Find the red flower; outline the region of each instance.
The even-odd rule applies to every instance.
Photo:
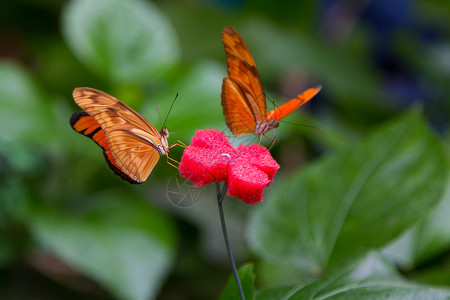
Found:
[[[263,189],[273,181],[273,177],[277,171],[279,167],[277,163],[271,156],[269,151],[264,147],[256,144],[247,146],[241,144],[236,150],[231,144],[223,133],[213,129],[209,130],[198,130],[194,136],[190,146],[185,149],[179,167],[180,175],[184,178],[190,180],[196,187],[201,187],[212,182],[218,182],[225,181],[228,185],[228,191],[227,195],[236,197],[249,204],[253,204],[258,202],[263,201]]]

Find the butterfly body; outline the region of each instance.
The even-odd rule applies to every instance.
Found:
[[[226,124],[235,135],[249,134],[253,133],[261,137],[271,130],[278,127],[280,121],[317,94],[321,88],[320,86],[314,87],[307,90],[293,99],[267,113],[266,99],[263,86],[252,55],[244,40],[236,30],[231,26],[226,26],[223,31],[222,38],[227,59],[227,69],[228,75],[223,79],[221,99]]]
[[[163,127],[160,131],[160,137],[161,145],[156,145],[155,147],[159,154],[162,155],[167,155],[169,151],[169,146],[168,142],[169,132],[167,128],[168,127]]]
[[[169,132],[165,126],[158,132],[155,127],[139,114],[119,100],[108,94],[92,88],[80,87],[73,91],[74,101],[84,110],[71,115],[70,124],[74,130],[94,140],[103,150],[106,161],[115,174],[133,184],[139,184],[146,180],[161,156],[168,155],[170,147],[168,141]]]
[[[275,128],[279,127],[279,121],[275,119],[269,119],[271,120],[266,120],[262,122],[256,122],[254,133],[257,135],[263,135],[267,132]]]

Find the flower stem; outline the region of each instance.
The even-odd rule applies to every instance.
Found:
[[[217,181],[216,185],[218,205],[221,222],[222,228],[223,233],[225,242],[230,263],[235,279],[239,292],[241,300],[245,300],[245,299],[241,284],[236,267],[231,248],[226,227],[225,219],[223,209],[223,201],[228,189],[227,183],[225,182],[221,192],[220,189],[220,185]]]

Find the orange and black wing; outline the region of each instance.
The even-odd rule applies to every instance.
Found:
[[[105,133],[108,146],[115,161],[120,170],[137,183],[145,181],[155,166],[159,159],[159,153],[155,147],[161,145],[160,134],[148,121],[132,109],[117,99],[104,92],[90,88],[82,87],[74,90],[73,95],[75,102],[90,116],[94,119]]]
[[[142,183],[134,180],[124,173],[122,169],[118,166],[110,150],[110,148],[107,142],[106,135],[96,120],[85,112],[81,111],[73,114],[70,120],[71,127],[76,131],[81,134],[92,139],[95,143],[103,149],[103,153],[106,161],[115,174],[119,176],[123,179],[133,184],[137,184]]]
[[[277,107],[268,113],[267,112],[266,120],[274,119],[279,121],[286,117],[294,111],[299,107],[311,99],[321,90],[321,86],[316,86],[318,87],[311,88],[305,91],[301,94],[280,106]]]
[[[260,77],[253,58],[245,42],[238,32],[231,26],[227,26],[223,29],[222,38],[227,58],[227,68],[228,76],[224,78],[222,88],[222,105],[226,123],[231,130],[236,135],[254,133],[256,122],[263,122],[267,112],[265,96]]]

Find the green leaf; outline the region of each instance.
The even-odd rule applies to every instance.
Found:
[[[424,229],[423,237],[427,237],[427,239],[423,239],[419,242],[428,242],[425,251],[419,253],[418,257],[420,262],[443,251],[447,250],[447,255],[450,244],[450,220],[448,217],[450,214],[450,179],[447,183],[447,187],[442,201],[433,212],[420,226]],[[450,161],[450,128],[446,128],[448,130],[444,133],[443,142],[448,161]],[[450,275],[450,261],[447,260],[446,268],[449,275]],[[447,279],[447,284],[450,284]],[[450,171],[449,173],[449,179],[450,177]]]
[[[97,209],[76,215],[57,211],[43,210],[35,211],[30,217],[30,227],[36,240],[45,249],[54,253],[84,274],[96,280],[118,298],[131,299],[145,299],[154,298],[158,293],[160,287],[170,268],[174,258],[174,235],[173,224],[166,217],[156,210],[144,204],[138,203],[125,194],[116,194],[110,195],[103,195],[82,200],[100,204]],[[125,200],[119,201],[121,195]]]
[[[447,257],[442,257],[437,261],[433,261],[432,267],[425,268],[421,268],[411,274],[408,274],[408,277],[413,281],[422,283],[427,284],[439,285],[443,286],[450,287],[450,257],[448,254]]]
[[[247,264],[238,269],[238,273],[241,283],[244,294],[245,299],[249,300],[253,299],[253,293],[255,277],[253,269],[253,264]],[[229,299],[232,300],[236,299],[240,299],[240,295],[233,273],[229,278],[225,289],[220,299],[225,300]]]
[[[292,299],[332,299],[353,300],[362,299],[369,300],[390,299],[394,300],[395,299],[422,300],[427,299],[432,300],[449,299],[450,295],[450,291],[442,289],[423,286],[417,286],[410,284],[395,284],[387,282],[380,283],[374,283],[357,285],[345,286],[338,290],[335,290],[321,296],[312,298],[309,295],[305,296],[300,295],[292,297]]]
[[[415,247],[415,263],[420,264],[447,249],[450,247],[450,182],[447,182],[446,192],[441,201],[427,218],[423,221],[414,229],[417,237]]]
[[[363,255],[373,248],[382,247],[423,217],[441,198],[447,175],[445,160],[440,142],[431,132],[418,112],[414,111],[382,127],[357,145],[344,149],[335,155],[317,162],[285,179],[273,189],[266,201],[254,211],[249,228],[250,245],[264,260],[287,263],[315,274],[322,274],[325,270]]]
[[[51,139],[54,132],[52,128],[53,121],[48,104],[45,97],[27,72],[21,66],[8,62],[0,61],[0,139],[1,144],[8,142],[15,143],[29,141],[45,143]]]
[[[287,299],[287,296],[293,288],[293,286],[282,286],[280,287],[276,287],[265,289],[261,291],[257,291],[255,298],[257,300],[274,300]]]
[[[289,286],[294,284],[298,285],[302,282],[306,284],[317,279],[317,276],[310,273],[304,270],[300,269],[296,266],[291,264],[283,264],[282,262],[274,263],[270,263],[266,261],[259,261],[257,268],[258,271],[256,275],[258,279],[259,286]]]
[[[447,182],[446,190],[440,202],[426,218],[387,247],[383,251],[405,270],[414,268],[416,266],[422,264],[443,252],[450,247],[450,220],[448,216],[450,215],[450,182]]]
[[[332,273],[310,284],[306,285],[302,284],[298,286],[271,288],[257,293],[256,300],[294,299],[298,300],[305,299],[375,299],[415,299],[419,300],[428,299],[448,299],[450,296],[450,290],[434,288],[426,286],[416,285],[410,283],[404,282],[401,278],[393,269],[393,267],[388,264],[376,254],[370,254],[362,262],[354,263],[346,267]]]
[[[374,282],[382,280],[388,280],[391,282],[401,282],[402,279],[392,265],[380,255],[376,252],[371,252],[364,259],[355,262],[320,279],[306,281],[302,280],[295,284],[292,283],[277,287],[272,287],[258,291],[256,295],[256,299],[286,299],[304,289],[307,290],[311,289],[311,286],[320,286],[319,283],[323,283],[322,291],[327,291],[339,288],[346,284],[350,284],[366,282]]]
[[[147,83],[160,76],[177,62],[179,55],[179,45],[173,28],[170,23],[154,4],[148,1],[132,0],[100,0],[96,1],[84,0],[73,0],[66,8],[63,15],[63,33],[70,47],[77,57],[89,68],[94,71],[102,78],[117,83]]]

